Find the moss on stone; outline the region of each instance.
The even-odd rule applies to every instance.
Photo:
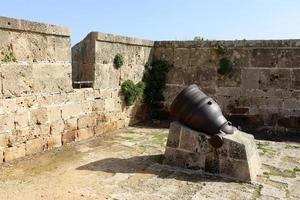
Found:
[[[296,173],[296,172],[300,172],[300,167],[296,166],[298,167],[296,167],[292,170]]]
[[[297,158],[289,156],[286,156],[281,158],[282,161],[291,163],[298,164]]]
[[[261,195],[261,191],[263,187],[263,185],[259,184],[256,188],[252,195],[252,198],[250,199],[254,200],[258,199]]]
[[[300,145],[293,145],[287,144],[285,147],[285,149],[300,149]]]
[[[264,175],[277,176],[289,178],[295,178],[296,176],[296,172],[294,170],[290,170],[284,169],[286,170],[281,170],[275,167],[267,165],[263,165],[270,171],[268,172],[263,172]]]
[[[287,189],[288,188],[288,184],[286,183],[281,182],[272,180],[268,180],[267,183],[272,186],[278,189],[283,190]]]
[[[290,197],[290,192],[287,188],[285,191],[285,196],[288,200]]]
[[[154,143],[163,145],[164,142],[166,142],[168,133],[162,132],[158,133],[155,133],[153,137],[152,136],[153,140]]]
[[[263,152],[261,153],[259,154],[261,155],[271,155],[271,156],[275,154],[277,152],[271,147],[269,142],[260,142],[258,143],[257,144],[257,149],[261,150]]]

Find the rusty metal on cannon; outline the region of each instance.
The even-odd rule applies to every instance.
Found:
[[[218,104],[210,97],[201,91],[197,85],[193,84],[185,88],[177,95],[172,104],[170,110],[172,117],[180,122],[185,125],[195,130],[205,133],[209,139],[209,141],[213,147],[218,148],[223,145],[223,139],[222,135],[227,134],[233,134],[236,129],[224,116]]]

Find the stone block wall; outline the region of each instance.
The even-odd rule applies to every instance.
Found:
[[[139,102],[134,106],[129,107],[125,105],[123,96],[121,93],[121,86],[124,81],[129,79],[136,83],[142,80],[144,72],[144,63],[151,62],[152,54],[152,49],[155,42],[140,39],[97,32],[91,32],[79,43],[72,47],[72,77],[73,81],[91,81],[93,90],[98,96],[94,97],[97,99],[97,105],[103,106],[102,111],[119,117],[120,119],[125,120],[127,125],[135,123],[144,120],[147,116],[144,105]],[[124,59],[124,63],[118,70],[114,65],[114,59],[117,54],[121,54]]]
[[[300,77],[300,40],[281,40],[249,41],[244,40],[240,41],[169,41],[155,42],[153,54],[153,59],[165,59],[175,66],[168,74],[167,87],[165,91],[166,107],[168,108],[178,92],[187,85],[195,83],[218,102],[231,121],[235,124],[240,126],[251,133],[299,133],[300,127],[300,87],[299,83]],[[218,74],[219,63],[220,59],[225,57],[230,60],[233,67],[233,71],[225,75]],[[223,49],[225,53],[218,53],[218,46]]]
[[[88,138],[124,127],[143,119],[145,115],[143,108],[140,104],[129,107],[124,106],[119,84],[114,85],[110,83],[103,88],[101,83],[91,88],[73,89],[72,85],[71,48],[69,29],[63,27],[8,18],[0,16],[0,77],[1,81],[0,102],[0,163],[12,160],[66,144],[70,142],[83,140]],[[118,71],[119,75],[117,79],[122,75],[124,79],[131,76],[131,72],[124,69],[131,70],[136,82],[143,73],[137,70],[137,65],[127,62],[122,71]],[[77,59],[92,59],[88,55]],[[133,55],[127,57],[134,58],[136,62],[141,62]],[[150,54],[150,49],[141,55]],[[94,48],[88,47],[89,53]],[[109,74],[106,74],[105,78],[110,78]],[[135,75],[138,71],[139,75]]]
[[[51,127],[61,119],[60,110],[63,100],[63,96],[73,92],[71,77],[71,65],[70,34],[68,28],[22,20],[0,17],[0,72],[1,76],[0,109],[0,162],[12,160],[27,155],[42,151],[46,149],[61,145],[61,141],[59,137],[62,133],[55,132]]]

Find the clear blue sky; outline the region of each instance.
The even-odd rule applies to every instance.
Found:
[[[19,18],[48,23],[69,26],[72,36],[72,44],[79,42],[89,32],[94,31],[105,32],[154,40],[191,40],[196,36],[200,36],[206,39],[269,39],[300,38],[300,0],[188,0],[96,0],[0,0],[0,16]]]

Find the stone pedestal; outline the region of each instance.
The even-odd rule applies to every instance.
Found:
[[[185,168],[197,170],[202,170],[205,172],[236,180],[238,181],[251,182],[255,181],[256,176],[260,169],[261,164],[254,139],[252,135],[240,131],[236,131],[233,135],[224,135],[224,143],[222,147],[217,149],[213,148],[209,143],[206,135],[200,132],[198,132],[187,127],[178,122],[171,122],[166,148],[164,164],[173,165]]]

